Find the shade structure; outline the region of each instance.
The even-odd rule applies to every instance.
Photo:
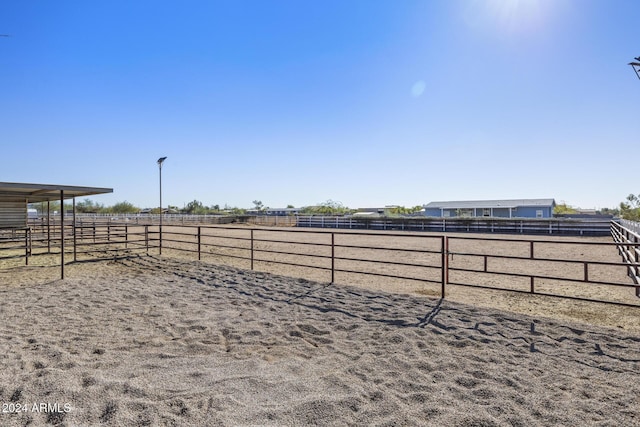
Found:
[[[64,277],[64,242],[64,222],[63,201],[67,199],[74,199],[73,207],[74,229],[75,234],[75,197],[112,193],[113,189],[109,188],[78,186],[43,184],[22,183],[0,182],[0,228],[20,228],[27,229],[27,205],[31,203],[48,202],[54,200],[60,200],[61,204],[60,226],[61,230],[60,247],[61,251],[60,267],[62,280]]]
[[[25,201],[32,203],[55,200],[60,200],[62,191],[64,199],[110,193],[114,192],[112,188],[107,188],[63,185],[39,184],[0,182],[0,201]]]

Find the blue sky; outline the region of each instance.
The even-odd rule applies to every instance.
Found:
[[[640,1],[628,0],[238,1],[66,1],[32,2],[0,1],[0,33],[11,37],[0,37],[0,181],[113,187],[114,193],[92,199],[108,205],[125,200],[144,208],[158,205],[158,157],[168,156],[163,168],[163,203],[181,207],[195,198],[206,205],[250,207],[256,199],[271,207],[311,205],[331,199],[353,208],[394,204],[413,206],[433,201],[549,197],[585,208],[615,207],[630,193],[639,193],[637,160],[640,82],[627,64],[640,54],[637,27],[640,16]]]

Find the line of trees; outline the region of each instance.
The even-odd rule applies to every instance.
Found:
[[[247,210],[242,208],[232,207],[226,205],[222,207],[218,204],[207,206],[197,200],[193,200],[181,208],[169,205],[167,209],[171,212],[197,215],[218,214],[226,214],[241,215],[246,214]],[[81,213],[122,214],[136,214],[143,210],[127,201],[117,203],[111,206],[106,206],[89,199],[85,199],[76,203],[76,212]],[[328,200],[313,206],[308,206],[301,209],[299,213],[307,215],[343,215],[353,213],[357,211],[345,206],[339,201]],[[421,210],[422,206],[416,206],[409,208],[402,206],[396,206],[387,211],[392,215],[401,215],[410,214]],[[253,210],[262,211],[270,209],[259,200],[253,200]],[[37,209],[40,214],[46,214],[46,203],[30,204],[31,208]],[[53,212],[60,210],[60,201],[51,201],[49,209]],[[72,211],[72,204],[65,202],[64,211]],[[156,214],[160,212],[158,207],[144,212]],[[290,203],[286,208],[295,208]]]
[[[119,202],[111,206],[107,206],[95,202],[90,199],[85,199],[76,203],[76,212],[81,213],[120,214],[136,214],[144,210],[127,201]],[[246,210],[238,208],[225,206],[221,209],[219,205],[205,206],[199,201],[194,200],[181,209],[175,206],[166,206],[169,212],[204,215],[205,214],[220,214],[224,213],[239,214],[244,214]],[[47,211],[47,203],[40,203],[30,204],[30,208],[36,209],[41,215],[45,215]],[[49,209],[53,212],[60,212],[60,201],[51,201]],[[64,202],[64,208],[65,212],[71,211],[73,207],[72,203]],[[159,214],[159,207],[144,211],[150,213]]]
[[[615,216],[634,221],[640,221],[640,194],[637,195],[631,194],[627,196],[626,201],[621,202],[617,208],[603,208],[597,211],[598,214]],[[578,212],[577,209],[563,202],[564,203],[557,204],[554,210],[554,214],[574,214]]]
[[[306,215],[343,215],[348,214],[354,211],[345,206],[339,201],[328,200],[325,202],[321,203],[314,206],[308,206],[301,209],[300,213]]]
[[[100,213],[115,214],[136,213],[141,210],[127,201],[117,203],[112,206],[105,206],[104,204],[96,203],[89,199],[84,200],[76,203],[76,212],[81,213]],[[29,207],[36,209],[41,214],[46,214],[47,210],[47,204],[44,202],[40,203],[30,204]],[[60,212],[60,201],[51,201],[49,204],[49,208],[51,212]],[[74,208],[72,203],[64,202],[64,211],[70,211]]]
[[[636,221],[640,221],[640,194],[637,195],[631,194],[627,197],[626,202],[620,202],[620,215],[625,219]]]
[[[403,206],[398,206],[390,209],[390,211],[389,211],[391,215],[407,215],[419,212],[424,208],[420,205],[416,205],[416,206],[408,208]]]
[[[556,215],[569,214],[573,214],[577,213],[577,210],[571,206],[570,206],[563,202],[555,205],[553,213]]]

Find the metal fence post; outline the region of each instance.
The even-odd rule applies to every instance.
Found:
[[[145,242],[147,256],[149,253],[149,226],[147,225],[144,226],[145,230]],[[95,232],[95,227],[94,230]]]
[[[251,270],[255,269],[254,268],[254,229],[251,229],[250,232],[250,241],[251,247],[250,245],[251,251],[250,258],[251,266]]]
[[[331,284],[335,283],[335,234],[333,231],[331,234]]]
[[[589,263],[585,261],[584,264],[584,282],[588,282],[589,281],[588,268]]]
[[[442,272],[441,293],[441,298],[444,299],[445,297],[445,291],[446,285],[448,281],[448,236],[442,236],[441,245]]]
[[[73,240],[73,248],[74,262],[78,261],[77,260],[77,231],[76,226],[77,228],[76,219],[76,209],[75,198],[74,196],[72,200],[73,212],[72,220]]]
[[[633,248],[635,256],[635,261],[636,265],[634,269],[635,270],[635,274],[636,276],[640,274],[640,266],[639,268],[637,264],[640,262],[640,246],[637,245],[640,243],[640,240],[637,235],[634,235],[634,244],[635,244]],[[635,291],[637,297],[640,297],[640,286],[636,286]]]
[[[534,242],[532,239],[530,242],[530,259],[535,259],[534,248]],[[531,276],[530,279],[530,293],[535,293],[535,288],[534,286],[535,280],[533,276]]]
[[[60,255],[61,259],[60,263],[61,271],[61,279],[64,279],[65,255],[65,247],[64,224],[64,192],[62,189],[60,192],[60,240]]]
[[[534,259],[534,241],[530,241],[530,259]]]
[[[29,228],[26,228],[25,231],[25,265],[28,265],[29,263]]]
[[[624,234],[625,240],[628,244],[627,246],[626,244],[626,252],[629,259],[630,262],[632,258],[631,255],[631,249],[635,250],[635,247],[630,245],[631,243],[630,234],[630,230],[626,229]],[[633,274],[634,270],[630,266],[628,269],[628,275],[630,276]]]
[[[201,260],[201,227],[199,226],[198,225],[197,234],[198,232],[197,237],[198,255],[198,260]]]

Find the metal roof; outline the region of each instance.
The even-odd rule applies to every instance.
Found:
[[[28,203],[32,203],[55,200],[60,200],[62,191],[65,199],[76,197],[87,196],[114,192],[112,188],[86,187],[62,185],[19,183],[0,182],[0,201],[28,201]]]
[[[555,206],[555,200],[551,198],[547,199],[526,199],[504,200],[492,200],[470,201],[456,201],[432,202],[424,206],[426,210],[430,208],[444,209],[448,209],[499,208],[535,207],[541,206],[542,207]]]

